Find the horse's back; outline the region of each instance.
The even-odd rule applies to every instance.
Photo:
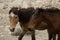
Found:
[[[36,12],[37,10],[36,15],[41,13],[44,14],[44,13],[51,14],[56,14],[54,13],[60,14],[60,9],[56,8],[45,8],[47,9],[40,8],[36,8]]]

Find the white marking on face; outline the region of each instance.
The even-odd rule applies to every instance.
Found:
[[[15,15],[12,11],[10,15],[13,17],[15,16]]]

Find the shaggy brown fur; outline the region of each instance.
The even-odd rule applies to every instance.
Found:
[[[21,26],[23,30],[23,31],[19,36],[18,40],[22,40],[22,39],[24,35],[27,31],[31,31],[31,34],[32,40],[35,40],[35,30],[42,30],[47,29],[48,31],[49,36],[49,40],[51,40],[53,37],[53,40],[56,40],[56,34],[58,34],[58,40],[60,40],[60,26],[59,28],[60,24],[59,26],[60,22],[60,10],[57,8],[46,8],[48,9],[37,8],[36,10],[33,8],[29,8],[25,9],[25,8],[18,10],[18,8],[12,8],[9,13],[9,15],[12,11],[15,15],[17,15]],[[45,26],[43,26],[42,27],[41,22],[45,22],[42,24]],[[48,25],[43,24],[45,23]],[[13,21],[12,20],[12,22],[13,22]],[[12,26],[12,28],[13,28],[13,27]],[[11,30],[12,30],[12,29],[11,28]]]
[[[41,30],[41,28],[42,28],[44,29],[42,30],[47,29],[49,36],[49,40],[51,40],[53,37],[53,40],[56,40],[56,34],[58,34],[58,40],[60,40],[60,10],[57,8],[53,8],[47,9],[37,8],[36,13],[32,15],[31,19],[29,23],[28,28],[32,29],[36,30],[34,29]],[[48,24],[47,25],[46,27],[42,27],[40,25],[42,21]]]

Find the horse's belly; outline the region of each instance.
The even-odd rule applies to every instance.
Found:
[[[43,22],[41,22],[41,23],[35,26],[35,29],[39,30],[43,30],[47,29],[47,24]]]

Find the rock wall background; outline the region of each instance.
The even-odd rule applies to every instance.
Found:
[[[12,36],[8,28],[9,26],[9,22],[8,13],[10,8],[14,6],[17,7],[15,6],[19,7],[19,6],[23,8],[31,7],[31,6],[36,8],[37,7],[47,8],[48,7],[55,7],[60,8],[60,0],[0,0],[0,40],[17,40],[18,38],[18,36]],[[48,40],[48,35],[46,30],[42,31],[36,31],[36,39],[39,40]],[[18,23],[17,26],[16,30],[13,34],[19,33],[20,32],[20,28]],[[26,34],[23,39],[24,40],[31,40],[31,39],[30,35],[27,36]]]

